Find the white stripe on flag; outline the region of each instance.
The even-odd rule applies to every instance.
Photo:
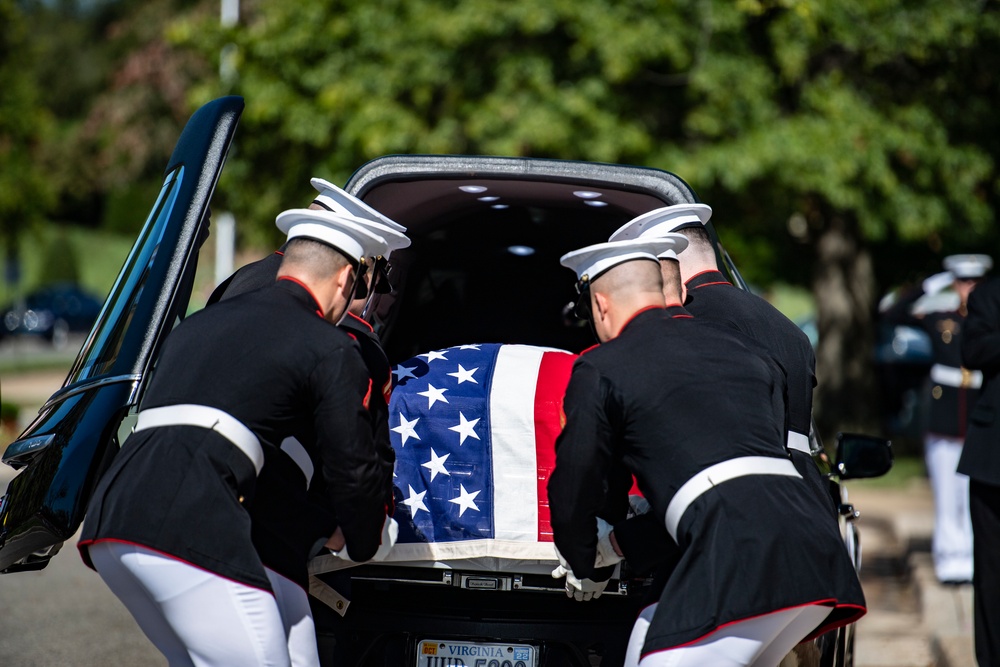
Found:
[[[498,540],[537,541],[538,525],[537,472],[534,418],[537,379],[543,351],[537,347],[517,345],[504,345],[498,352],[490,394],[490,421],[493,462],[494,537]]]

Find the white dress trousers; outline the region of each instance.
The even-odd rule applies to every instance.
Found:
[[[831,612],[830,606],[808,605],[775,612],[722,627],[699,641],[680,647],[652,653],[640,660],[640,655],[650,623],[659,603],[654,603],[642,611],[633,628],[626,654],[625,667],[768,667],[775,667],[803,639],[819,626]]]
[[[138,545],[109,541],[99,541],[89,547],[90,556],[99,574],[112,591],[124,604],[148,638],[167,659],[170,667],[291,667],[287,638],[275,598],[269,592],[238,583]]]
[[[320,667],[317,641],[315,633],[315,626],[308,599],[308,593],[293,581],[265,567],[266,573],[274,591],[282,622],[292,667]]]
[[[940,582],[972,582],[973,573],[972,542],[973,538],[969,502],[969,477],[956,472],[963,446],[963,439],[938,434],[928,433],[925,437],[925,459],[935,504],[935,520],[932,541],[932,549],[935,573]]]

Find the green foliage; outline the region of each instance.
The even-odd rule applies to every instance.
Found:
[[[23,230],[37,223],[53,202],[55,192],[46,176],[46,170],[41,158],[43,143],[51,125],[51,117],[42,104],[39,83],[32,78],[30,66],[35,56],[35,43],[16,0],[0,0],[0,107],[0,236],[12,244]]]
[[[187,17],[171,25],[169,38],[212,59],[230,42],[238,49],[236,91],[249,101],[234,161],[238,177],[225,179],[222,189],[242,218],[269,229],[276,211],[306,199],[308,176],[321,175],[343,183],[354,168],[379,155],[400,152],[503,154],[636,163],[668,169],[684,177],[733,224],[719,229],[724,241],[766,262],[756,278],[769,282],[779,274],[784,254],[801,254],[785,227],[792,214],[806,215],[810,235],[823,229],[821,210],[850,214],[870,241],[926,242],[933,234],[950,238],[959,230],[987,232],[996,198],[995,139],[982,140],[987,127],[996,136],[992,107],[998,69],[983,66],[983,58],[997,64],[998,18],[992,8],[965,0],[879,1],[802,0],[677,2],[646,0],[461,1],[417,0],[352,3],[341,0],[302,1],[244,4],[243,25],[222,30],[214,16]],[[193,91],[194,100],[202,102],[218,94],[218,83],[208,78]],[[954,77],[955,67],[973,76]]]
[[[80,261],[74,244],[71,239],[66,233],[62,232],[54,236],[47,244],[42,255],[42,271],[40,283],[42,285],[53,283],[78,283],[80,279]]]
[[[16,422],[20,413],[20,409],[16,404],[5,401],[0,401],[0,422],[4,423],[9,422]]]

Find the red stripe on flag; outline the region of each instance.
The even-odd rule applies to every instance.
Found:
[[[544,352],[539,368],[535,396],[535,437],[538,478],[537,498],[538,502],[538,542],[553,542],[547,489],[548,479],[555,465],[555,442],[564,425],[563,400],[573,365],[578,355],[559,352]]]

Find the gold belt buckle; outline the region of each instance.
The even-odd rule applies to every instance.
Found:
[[[960,368],[962,376],[961,385],[964,388],[971,386],[972,380],[972,371],[964,367]]]

